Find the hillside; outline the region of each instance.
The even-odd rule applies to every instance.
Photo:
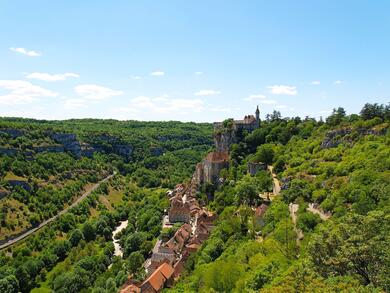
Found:
[[[298,118],[282,119],[276,111],[260,127],[231,146],[229,169],[221,172],[225,183],[216,188],[209,206],[218,212],[220,217],[210,237],[203,245],[200,251],[189,258],[183,278],[169,292],[381,292],[390,290],[389,251],[390,156],[389,106],[386,111],[377,105],[366,105],[360,115],[346,116],[342,108],[335,110],[325,123],[308,118],[303,120]],[[282,189],[279,195],[272,195],[266,171],[259,171],[253,176],[247,174],[250,164],[259,162],[273,165]],[[383,111],[370,111],[376,107]]]
[[[136,226],[137,230],[147,232],[146,238],[149,244],[159,235],[161,213],[167,205],[164,190],[186,180],[191,176],[196,164],[211,146],[212,142],[210,124],[203,124],[172,122],[149,122],[102,120],[43,121],[14,118],[0,118],[0,125],[0,244],[34,228],[61,213],[72,204],[72,208],[58,219],[23,240],[1,252],[0,292],[27,292],[40,284],[47,290],[54,289],[59,292],[56,272],[64,270],[64,260],[70,261],[68,255],[72,255],[72,268],[75,261],[74,257],[84,258],[86,249],[89,249],[87,254],[102,257],[105,249],[110,257],[104,260],[108,267],[114,252],[112,245],[112,233],[119,221],[137,217],[144,219],[141,227]],[[112,173],[116,174],[109,182],[103,183],[89,195],[91,188],[98,182]],[[90,287],[97,276],[96,272],[92,280],[80,286]]]
[[[92,120],[42,121],[23,119],[0,119],[1,200],[2,240],[38,225],[70,205],[94,184],[109,174],[115,174],[60,217],[21,241],[3,250],[0,255],[0,292],[7,292],[126,292],[157,284],[151,280],[164,266],[165,270],[158,282],[158,291],[180,292],[389,292],[389,258],[390,154],[389,107],[367,104],[359,115],[346,115],[342,108],[335,109],[325,122],[309,118],[284,118],[276,111],[260,122],[252,116],[238,122],[229,119],[217,125],[212,146],[212,128],[210,124]]]

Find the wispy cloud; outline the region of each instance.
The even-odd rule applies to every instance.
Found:
[[[338,85],[343,83],[344,82],[340,80],[336,80],[335,82],[334,80],[334,84]]]
[[[39,52],[20,47],[16,48],[14,47],[10,47],[12,48],[8,48],[12,51],[15,52],[31,57],[37,57],[43,55]]]
[[[34,79],[44,81],[52,82],[57,81],[61,81],[65,80],[69,78],[78,78],[79,76],[78,74],[74,73],[53,74],[45,73],[35,72],[33,73],[28,74],[25,76],[29,79]]]
[[[55,97],[59,94],[52,91],[33,84],[27,81],[19,80],[0,80],[0,88],[10,91],[7,94],[0,96],[0,104],[11,105],[24,104],[33,102],[37,100],[42,97]]]
[[[204,73],[200,71],[198,71],[194,73],[196,74],[194,75],[202,75]]]
[[[316,80],[314,81],[313,81],[309,84],[314,85],[320,85],[320,81]]]
[[[155,71],[151,73],[151,76],[164,76],[165,74],[165,72],[161,71]]]
[[[110,98],[116,96],[122,95],[124,93],[121,91],[115,90],[105,87],[94,84],[82,84],[84,85],[79,85],[74,88],[75,92],[84,99],[93,100],[102,100]]]
[[[271,93],[277,95],[287,95],[294,96],[298,94],[296,86],[278,85],[274,85],[272,86],[268,86],[268,89],[269,87]]]
[[[140,76],[131,76],[131,79],[138,80],[142,79],[141,78]]]
[[[277,104],[277,101],[275,100],[265,99],[267,100],[261,100],[260,103],[263,104]]]
[[[175,114],[181,114],[187,111],[194,112],[198,112],[203,109],[203,101],[199,99],[185,99],[169,98],[166,94],[159,97],[154,98],[145,96],[139,96],[131,99],[128,106],[116,109],[117,112],[128,113],[139,113],[147,111],[152,113]]]
[[[230,113],[231,111],[231,109],[230,108],[222,107],[215,107],[210,109],[212,110],[210,111],[215,112],[219,112]]]
[[[86,100],[82,99],[78,99],[72,98],[70,99],[66,99],[64,102],[64,108],[69,110],[73,110],[82,108],[86,107]]]
[[[243,99],[243,100],[247,101],[251,101],[251,102],[255,101],[259,101],[263,100],[267,98],[265,95],[259,94],[253,94],[249,96],[248,97]]]
[[[221,92],[216,90],[201,90],[199,91],[194,93],[195,96],[210,96],[217,95],[221,94]]]

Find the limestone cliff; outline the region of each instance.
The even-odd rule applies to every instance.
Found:
[[[214,135],[214,141],[217,153],[218,152],[227,152],[230,150],[230,146],[235,143],[237,142],[236,133],[234,129],[222,129],[217,131],[216,131]]]

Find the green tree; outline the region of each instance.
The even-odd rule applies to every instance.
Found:
[[[83,233],[78,229],[74,229],[71,234],[69,238],[69,240],[72,245],[73,246],[77,246],[79,242],[83,239]]]
[[[85,240],[87,241],[91,241],[95,239],[96,235],[96,230],[95,226],[91,223],[90,222],[86,222],[83,226],[82,228],[82,232]]]
[[[142,266],[145,260],[143,255],[138,251],[135,251],[131,253],[128,258],[127,265],[130,272],[130,273],[135,274],[139,272],[143,267],[144,266]]]
[[[337,276],[358,275],[363,285],[373,284],[375,287],[379,287],[386,291],[390,291],[390,268],[388,264],[390,263],[390,249],[388,244],[390,240],[389,232],[390,226],[390,216],[381,211],[371,211],[367,216],[363,216],[355,214],[349,214],[343,217],[335,224],[329,223],[321,228],[313,237],[309,246],[310,258],[315,268],[322,276],[327,277],[335,275]]]

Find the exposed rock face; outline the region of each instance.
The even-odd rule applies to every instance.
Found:
[[[0,154],[8,155],[11,156],[16,154],[17,153],[17,149],[11,148],[4,148],[0,147]]]
[[[290,183],[292,179],[291,177],[284,177],[286,178],[282,178],[281,181],[281,190],[287,190],[289,188],[290,184]]]
[[[0,199],[9,195],[10,193],[9,191],[0,187]]]
[[[344,136],[351,133],[352,131],[353,130],[349,128],[345,128],[343,129],[333,130],[326,133],[325,137],[321,144],[321,148],[331,148],[336,147],[342,142],[341,139],[337,139],[338,136]]]
[[[25,134],[24,133],[22,130],[16,129],[0,129],[0,133],[1,132],[5,133],[9,135],[13,138],[16,138]]]
[[[261,170],[265,170],[267,169],[267,165],[265,163],[259,162],[248,162],[247,166],[248,168],[248,173],[252,175],[252,176],[256,174],[257,172]]]
[[[130,157],[133,152],[133,147],[131,145],[125,144],[115,144],[114,146],[113,144],[114,152],[117,154],[121,156],[128,157]]]
[[[358,129],[354,130],[351,128],[341,128],[343,129],[339,129],[328,131],[326,134],[324,139],[321,144],[321,148],[331,148],[336,147],[344,141],[345,141],[344,137],[352,133],[356,130],[358,134],[363,135],[385,135],[387,130],[387,128],[377,129]]]
[[[61,133],[55,133],[52,135],[52,139],[59,143],[63,145],[65,151],[67,151],[71,152],[74,156],[79,157],[81,156],[81,147],[80,143],[77,139],[75,134]]]
[[[31,190],[31,186],[27,183],[28,182],[24,180],[10,179],[11,180],[7,180],[7,182],[10,186],[15,187],[19,186],[20,187],[21,187],[26,190],[29,191]]]
[[[233,129],[231,130],[219,131],[214,134],[214,142],[216,147],[216,151],[219,152],[228,152],[232,144],[236,143],[236,135],[234,130]]]
[[[150,150],[153,156],[160,156],[164,153],[164,149],[160,147],[152,147]]]
[[[61,145],[49,145],[45,146],[37,146],[33,147],[33,150],[36,152],[53,152],[57,153],[64,152],[64,147]]]

